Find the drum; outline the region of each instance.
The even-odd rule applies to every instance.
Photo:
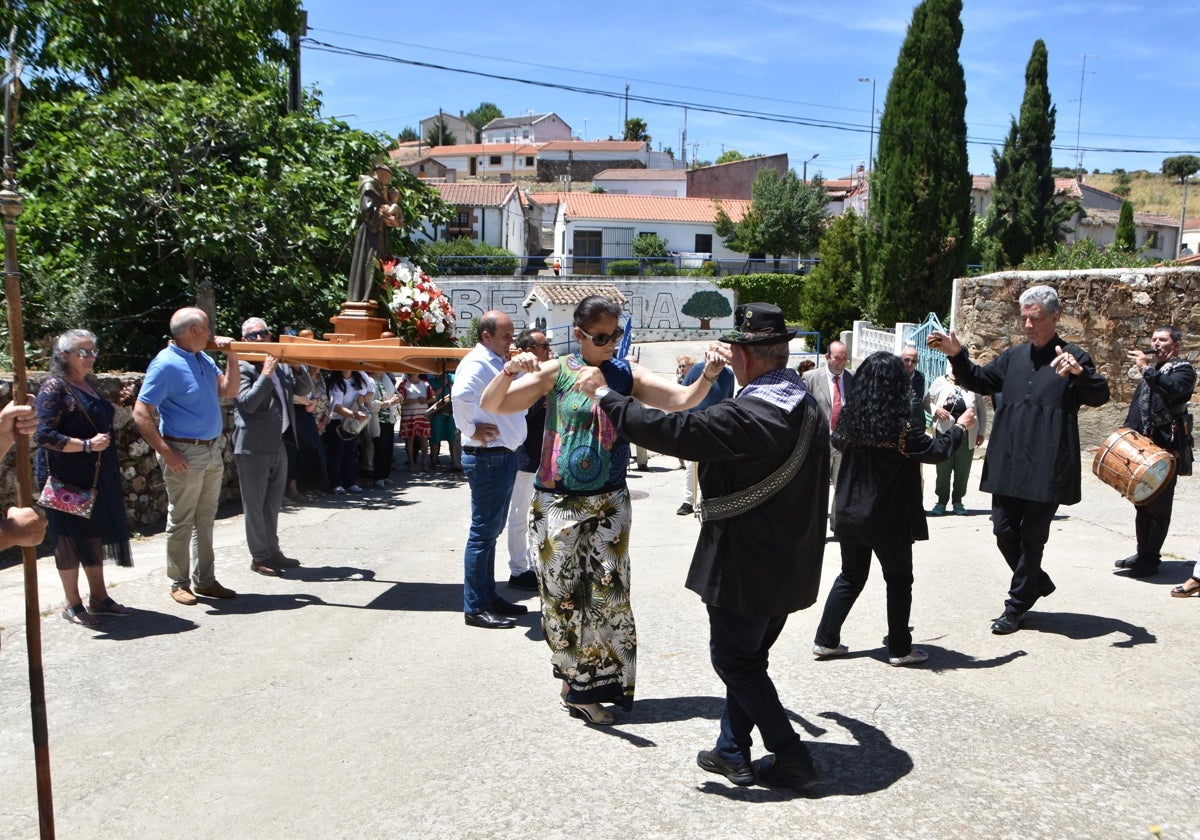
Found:
[[[1118,491],[1135,505],[1144,505],[1154,500],[1175,475],[1175,460],[1169,452],[1159,447],[1148,438],[1132,429],[1122,428],[1108,437],[1096,452],[1092,472],[1101,480]]]

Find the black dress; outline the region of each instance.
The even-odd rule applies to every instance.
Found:
[[[90,439],[100,432],[113,436],[114,405],[102,397],[90,394],[58,377],[48,377],[37,395],[36,408],[39,423],[34,439],[40,450],[36,459],[36,472],[39,489],[46,480],[47,470],[63,482],[84,488],[91,487],[95,478],[97,493],[91,518],[85,518],[46,508],[49,529],[54,539],[56,558],[72,565],[74,560],[86,566],[98,564],[106,558],[124,566],[132,565],[123,489],[116,449],[112,444],[102,452],[62,452],[70,439]],[[101,464],[96,476],[96,458]]]

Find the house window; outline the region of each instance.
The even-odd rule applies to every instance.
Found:
[[[501,163],[501,156],[497,155],[489,156],[489,165],[495,166],[499,166]]]
[[[1146,249],[1156,250],[1160,247],[1159,242],[1159,231],[1148,231],[1143,244]]]
[[[532,167],[535,165],[535,161],[534,156],[525,156],[525,167]]]
[[[695,234],[695,246],[694,251],[701,253],[712,253],[712,234]]]
[[[459,209],[455,215],[452,227],[461,229],[471,227],[471,211],[468,209]]]
[[[522,138],[526,140],[530,139],[529,138],[529,129],[523,129],[522,134]]]

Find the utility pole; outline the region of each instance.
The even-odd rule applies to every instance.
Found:
[[[872,101],[870,117],[870,130],[869,153],[867,163],[868,176],[873,165],[873,144],[875,120],[876,86],[876,79],[868,77],[861,77],[857,80],[861,83],[870,82],[872,86]]]
[[[1078,99],[1076,137],[1076,178],[1077,182],[1082,182],[1083,174],[1083,152],[1080,143],[1080,131],[1084,85],[1084,81],[1087,73],[1086,68],[1086,62],[1089,55],[1085,53],[1082,57],[1080,92]],[[1089,57],[1098,57],[1095,53]]]
[[[686,170],[687,166],[687,122],[688,110],[685,106],[684,111],[684,123],[681,144],[683,168]]]
[[[629,92],[630,84],[626,82],[625,87],[624,112],[624,124],[622,127],[622,137],[624,137],[625,130],[627,127],[629,118],[628,113]]]
[[[302,104],[301,69],[301,61],[300,38],[306,35],[308,31],[307,22],[307,11],[301,9],[298,30],[289,36],[289,44],[292,55],[292,61],[289,69],[287,109],[289,113],[299,111]]]

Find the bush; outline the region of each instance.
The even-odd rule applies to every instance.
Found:
[[[1072,270],[1092,268],[1136,268],[1156,265],[1157,261],[1115,248],[1102,248],[1090,239],[1084,239],[1072,244],[1057,243],[1053,251],[1036,253],[1026,258],[1018,268],[1022,270]]]
[[[606,274],[610,276],[639,276],[641,273],[641,263],[637,260],[614,260],[607,265]]]
[[[507,250],[466,238],[459,238],[454,240],[422,243],[421,252],[412,258],[429,276],[458,275],[515,275],[521,260],[518,256]]]
[[[659,258],[667,256],[667,242],[656,234],[648,233],[641,233],[632,241],[632,252],[634,256],[641,258]]]
[[[676,276],[679,272],[673,261],[669,261],[653,262],[648,264],[651,273],[656,276]]]
[[[796,274],[751,274],[749,275],[730,275],[722,277],[718,283],[719,287],[734,289],[737,293],[738,303],[744,303],[753,301],[771,303],[779,307],[789,322],[798,322],[801,318],[801,300],[805,276]]]

